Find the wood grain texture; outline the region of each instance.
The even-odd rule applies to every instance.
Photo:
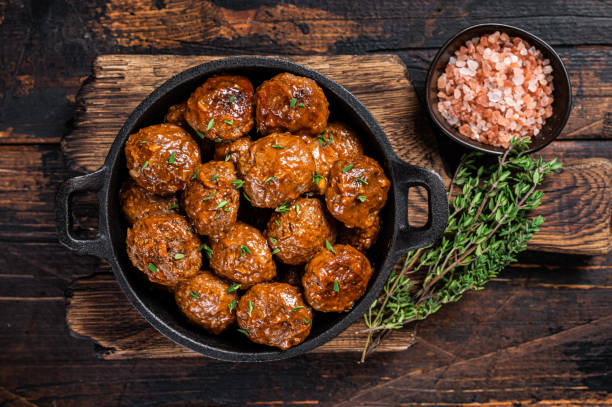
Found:
[[[73,132],[66,136],[62,146],[68,161],[75,169],[94,170],[102,165],[109,148],[124,120],[142,99],[171,76],[185,69],[217,57],[185,56],[105,55],[95,59],[93,79],[85,84],[78,98],[80,109]],[[290,59],[319,71],[337,81],[358,97],[370,110],[382,126],[399,156],[410,163],[434,169],[448,182],[435,139],[410,83],[405,65],[394,55],[349,56],[325,56],[294,57]],[[543,189],[550,193],[539,212],[551,215],[530,244],[534,249],[581,254],[604,254],[609,251],[612,239],[610,229],[610,162],[603,158],[583,164],[573,163]],[[416,195],[411,216],[416,224],[423,223],[425,214],[418,210],[418,202],[424,202],[424,197]],[[583,198],[586,190],[590,199]],[[584,203],[578,207],[571,203]],[[563,196],[559,195],[558,190],[563,190]],[[589,170],[583,173],[583,165]]]
[[[71,287],[72,294],[68,304],[67,319],[68,326],[75,334],[92,339],[102,348],[101,356],[107,359],[122,359],[138,357],[155,358],[198,357],[200,355],[171,341],[150,326],[130,304],[110,273],[105,273],[76,281]],[[331,341],[311,351],[315,353],[359,351],[363,338],[356,333],[366,327],[360,320]],[[398,332],[393,333],[378,350],[382,352],[406,350],[414,341],[414,335],[410,332]]]

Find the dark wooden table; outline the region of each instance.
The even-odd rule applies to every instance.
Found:
[[[564,158],[612,157],[612,3],[603,1],[481,1],[463,2],[402,1],[370,2],[314,0],[296,2],[204,1],[137,0],[125,1],[54,1],[0,0],[0,406],[238,405],[319,405],[372,406],[484,403],[491,405],[521,405],[612,404],[612,255],[594,257],[526,252],[484,291],[470,294],[417,326],[418,342],[405,352],[374,355],[365,365],[356,364],[357,354],[310,354],[288,361],[266,365],[224,363],[204,358],[103,360],[98,356],[106,350],[96,344],[72,334],[65,324],[65,306],[75,282],[94,277],[103,267],[102,260],[74,255],[56,243],[53,198],[60,181],[79,173],[71,168],[62,154],[62,137],[70,132],[75,113],[77,91],[91,73],[90,64],[97,55],[112,53],[209,54],[280,54],[395,53],[403,59],[418,90],[422,87],[426,68],[437,48],[455,31],[475,23],[498,22],[516,25],[543,37],[563,56],[572,75],[578,120],[570,122],[557,144],[556,154]],[[81,218],[90,219],[91,209],[84,204]]]

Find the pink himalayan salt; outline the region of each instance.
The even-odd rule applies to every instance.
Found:
[[[450,59],[444,71],[437,80],[438,95],[438,110],[451,126],[457,128],[462,135],[491,145],[508,147],[512,137],[531,137],[537,135],[546,121],[552,114],[553,95],[552,68],[549,60],[543,58],[541,52],[520,38],[510,37],[505,33],[496,32],[489,35],[473,38],[460,47]]]

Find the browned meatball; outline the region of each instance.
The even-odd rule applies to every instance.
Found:
[[[249,79],[243,76],[221,75],[207,79],[205,83],[196,89],[187,101],[187,110],[185,114],[185,120],[190,126],[210,140],[236,140],[250,131],[254,124],[253,111],[253,87]]]
[[[173,289],[179,279],[195,275],[199,270],[202,264],[201,254],[198,250],[201,242],[197,235],[193,232],[187,220],[182,215],[163,215],[143,218],[136,222],[132,227],[127,230],[126,246],[128,255],[133,265],[145,274],[151,282],[157,283]]]
[[[316,137],[304,137],[312,154],[315,163],[316,173],[313,177],[313,182],[317,185],[318,192],[324,193],[327,188],[330,170],[335,161],[342,158],[351,158],[363,154],[363,148],[357,137],[356,133],[348,126],[339,122],[330,122],[324,132]]]
[[[344,244],[348,244],[363,252],[369,249],[376,242],[380,228],[380,217],[376,215],[376,220],[370,227],[362,228],[348,228],[345,226],[340,227],[339,241]]]
[[[316,135],[322,132],[326,126],[329,113],[329,104],[322,89],[318,86],[316,82],[308,78],[293,75],[289,73],[281,73],[262,83],[257,89],[255,94],[256,116],[257,126],[260,132],[264,135],[277,132],[289,132],[297,134]]]
[[[334,243],[336,238],[336,230],[334,222],[324,211],[324,206],[318,198],[302,198],[287,206],[287,212],[274,213],[268,222],[264,235],[267,239],[277,258],[283,263],[295,265],[308,262],[321,248],[325,247],[325,240]]]
[[[208,331],[215,334],[219,334],[235,321],[235,310],[237,303],[237,293],[234,291],[228,292],[231,285],[208,271],[204,271],[192,277],[180,280],[175,289],[175,299],[179,308],[191,322],[202,327]]]
[[[142,187],[154,193],[162,195],[172,194],[184,188],[200,163],[200,153],[198,145],[187,132],[180,127],[172,124],[159,124],[146,127],[129,136],[125,148],[126,161],[130,176]]]
[[[376,217],[386,202],[390,183],[383,170],[374,159],[362,155],[347,159],[340,159],[335,162],[330,172],[329,186],[325,194],[327,208],[334,217],[342,222],[348,227],[370,228],[375,222]]]
[[[300,137],[285,133],[274,133],[253,142],[248,153],[241,156],[239,164],[239,171],[242,175],[245,182],[244,187],[246,193],[250,198],[253,205],[259,207],[273,208],[296,198],[311,188],[314,169],[314,162],[312,156],[309,152],[305,143]]]
[[[177,125],[183,128],[186,128],[187,124],[185,120],[185,115],[187,107],[187,102],[177,104],[170,106],[166,114],[164,121],[168,123]]]
[[[351,246],[339,244],[332,246],[331,250],[323,249],[306,265],[305,272],[302,278],[302,282],[306,299],[311,306],[316,310],[324,312],[339,312],[350,309],[356,301],[362,296],[366,289],[372,273],[371,266],[366,256]]]
[[[304,341],[310,332],[312,323],[312,310],[304,300],[298,288],[284,283],[267,283],[265,284],[258,284],[249,289],[241,298],[238,304],[237,315],[237,320],[239,327],[248,333],[248,338],[253,342],[276,347],[285,350],[290,348]]]
[[[187,214],[198,234],[214,237],[219,237],[228,232],[237,219],[240,197],[239,193],[232,182],[237,180],[235,168],[231,162],[217,161],[211,161],[198,167],[196,178],[190,182],[183,194],[183,206]]]
[[[132,224],[144,217],[156,215],[167,215],[175,213],[178,208],[178,200],[175,195],[162,196],[154,194],[139,186],[133,180],[129,179],[123,183],[120,192],[120,202],[122,211],[128,223]]]
[[[247,153],[251,146],[252,140],[248,137],[244,137],[237,140],[233,141],[219,143],[215,143],[215,148],[214,159],[221,161],[229,161],[236,165],[238,164],[239,160],[242,155]]]
[[[271,280],[276,277],[276,268],[269,248],[264,238],[256,228],[241,222],[236,222],[224,237],[211,241],[212,255],[210,262],[211,268],[219,275],[241,284],[243,288],[258,283]]]

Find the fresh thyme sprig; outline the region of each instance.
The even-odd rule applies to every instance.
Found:
[[[361,358],[362,363],[389,331],[401,328],[412,322],[424,319],[436,312],[446,303],[458,301],[466,291],[483,289],[486,283],[508,265],[516,260],[515,256],[526,248],[528,242],[544,220],[541,216],[528,218],[528,212],[540,205],[544,193],[536,189],[546,175],[561,168],[561,164],[555,159],[548,162],[530,157],[525,151],[529,140],[513,140],[510,148],[498,159],[497,163],[487,164],[482,153],[474,152],[464,155],[451,182],[449,190],[450,216],[443,236],[431,246],[409,252],[402,266],[393,270],[381,296],[373,303],[365,316],[367,338]],[[460,192],[453,197],[453,188],[461,188]]]

